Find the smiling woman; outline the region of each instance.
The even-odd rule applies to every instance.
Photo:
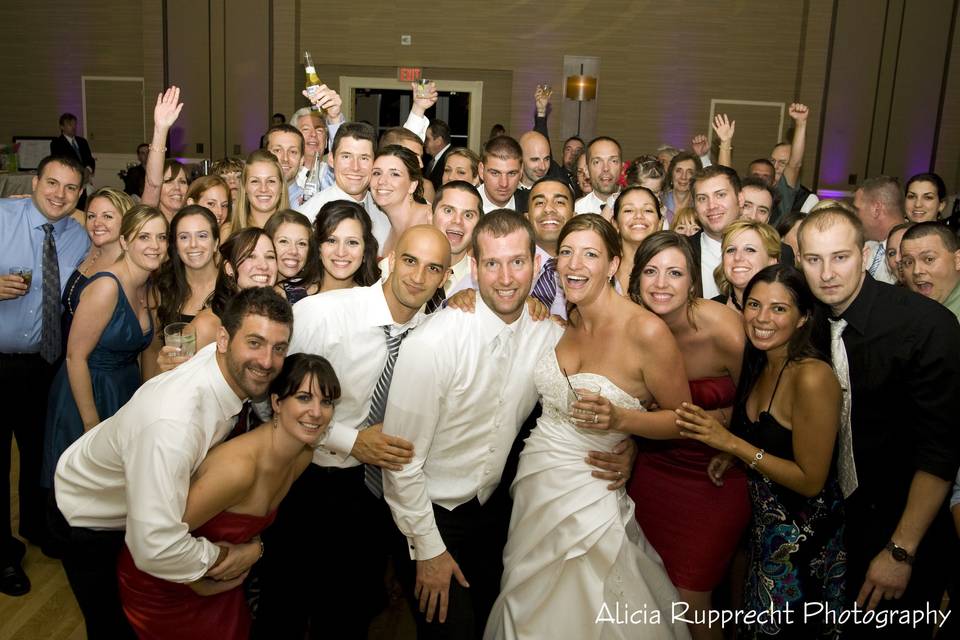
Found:
[[[159,268],[167,248],[167,223],[159,209],[145,205],[136,205],[123,219],[118,240],[124,252],[112,265],[91,276],[83,288],[75,314],[75,322],[68,338],[65,361],[54,378],[49,398],[45,439],[43,485],[51,488],[55,466],[60,455],[72,442],[123,406],[140,385],[139,355],[153,341],[154,317],[146,303],[148,279]]]
[[[289,195],[280,165],[274,155],[264,149],[259,149],[248,156],[241,178],[241,186],[235,207],[233,229],[237,231],[251,227],[263,227],[272,214],[279,210],[289,208]]]

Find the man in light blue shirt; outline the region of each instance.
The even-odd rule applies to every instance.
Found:
[[[20,457],[19,485],[20,515],[19,534],[33,543],[40,544],[46,540],[45,510],[46,496],[39,484],[47,395],[61,346],[59,333],[60,299],[66,281],[88,251],[89,239],[83,227],[71,218],[83,188],[83,168],[75,158],[50,156],[41,161],[30,199],[0,199],[0,382],[7,414],[0,424],[0,515],[0,591],[9,595],[21,595],[29,592],[30,584],[20,565],[25,549],[22,543],[13,537],[10,524],[9,484],[11,435],[16,436]],[[59,282],[50,283],[50,301],[47,308],[48,326],[44,328],[44,253],[52,241],[56,257],[46,269],[52,279],[59,275]],[[29,268],[30,276],[14,275],[10,271],[27,273]]]

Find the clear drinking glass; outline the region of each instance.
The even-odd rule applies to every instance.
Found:
[[[426,97],[429,92],[429,85],[431,81],[425,78],[422,78],[417,81],[417,97]]]
[[[32,268],[30,267],[14,266],[9,269],[9,275],[18,275],[22,277],[29,290],[32,282]]]
[[[164,342],[165,346],[177,348],[179,355],[190,357],[196,353],[196,336],[195,329],[187,323],[178,322],[168,324],[164,329]]]

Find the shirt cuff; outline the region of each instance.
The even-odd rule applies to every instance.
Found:
[[[330,428],[320,448],[330,449],[335,453],[345,458],[350,456],[359,432],[355,429],[338,425]]]
[[[437,557],[447,550],[439,531],[435,528],[426,535],[407,538],[408,544],[408,549],[412,560],[428,560]]]
[[[416,134],[423,142],[430,120],[426,117],[417,115],[411,111],[403,126],[403,128],[407,129]]]
[[[705,168],[712,165],[712,160],[711,160],[709,152],[708,153],[701,156],[700,157],[701,162],[703,167]]]

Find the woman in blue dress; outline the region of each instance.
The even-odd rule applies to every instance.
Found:
[[[841,389],[833,370],[811,339],[817,332],[813,297],[801,273],[791,266],[771,265],[756,273],[744,290],[743,322],[748,342],[729,431],[698,407],[686,405],[677,410],[682,434],[730,455],[725,465],[736,458],[748,466],[748,483],[753,511],[750,539],[751,564],[745,589],[745,610],[757,613],[756,623],[742,626],[738,638],[794,638],[807,640],[839,637],[836,619],[844,603],[846,555],[842,540],[844,527],[843,498],[837,479],[834,450],[841,414]],[[814,613],[829,610],[832,615],[804,616],[806,602],[816,606]],[[713,480],[719,483],[722,470],[710,469]]]
[[[57,461],[64,450],[85,432],[113,414],[131,397],[140,385],[139,354],[149,345],[153,335],[153,318],[145,300],[149,277],[160,265],[167,248],[167,223],[159,209],[146,205],[136,205],[124,216],[120,231],[121,257],[109,267],[91,276],[81,291],[67,345],[66,358],[55,376],[48,401],[42,482],[51,487]]]

